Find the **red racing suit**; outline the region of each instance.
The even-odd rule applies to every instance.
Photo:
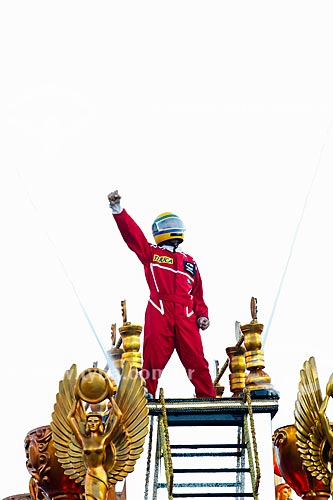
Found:
[[[208,317],[208,309],[204,301],[202,283],[197,265],[192,257],[180,251],[172,251],[156,245],[150,244],[140,228],[124,209],[119,213],[113,214],[121,235],[128,246],[137,256],[143,265],[146,279],[150,291],[150,295],[145,314],[142,375],[146,382],[147,391],[155,397],[159,377],[160,377],[175,348],[189,379],[195,387],[196,396],[200,398],[209,397],[216,397],[215,391],[209,371],[209,367],[204,355],[201,337],[197,321],[200,317]]]

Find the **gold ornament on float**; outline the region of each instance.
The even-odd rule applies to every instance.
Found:
[[[257,301],[253,296],[251,299],[251,310],[252,320],[250,324],[242,325],[240,327],[244,337],[245,355],[246,367],[248,371],[245,382],[246,387],[251,391],[254,390],[265,390],[272,389],[271,380],[270,376],[262,369],[265,368],[264,353],[261,348],[262,346],[261,336],[264,326],[264,325],[257,322]]]
[[[117,482],[123,480],[134,468],[135,463],[142,453],[149,420],[147,404],[141,377],[135,367],[125,360],[119,386],[102,370],[95,367],[83,371],[78,378],[75,364],[66,372],[64,378],[60,383],[52,418],[51,427],[56,457],[61,464],[65,475],[76,482],[84,485],[85,496],[93,500],[104,500],[113,496],[112,490]],[[86,406],[100,404],[104,407],[103,401],[107,401],[108,412],[86,412]]]

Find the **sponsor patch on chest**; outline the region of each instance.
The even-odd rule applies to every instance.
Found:
[[[184,260],[184,268],[185,272],[187,272],[193,276],[197,275],[196,274],[196,264],[192,262]]]
[[[159,255],[155,254],[154,254],[153,258],[153,262],[156,262],[168,264],[173,264],[174,260],[172,257]]]

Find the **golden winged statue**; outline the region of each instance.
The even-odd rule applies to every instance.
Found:
[[[87,369],[77,377],[77,368],[75,364],[66,372],[60,384],[52,417],[51,427],[56,457],[64,469],[64,473],[76,482],[84,484],[86,499],[91,500],[105,500],[109,488],[125,478],[134,468],[136,462],[142,453],[149,422],[148,409],[141,377],[135,367],[125,360],[119,385],[102,370],[96,367]],[[87,406],[107,401],[108,412],[86,412]]]
[[[321,392],[316,365],[314,357],[310,357],[303,365],[303,369],[300,372],[300,379],[294,413],[295,418],[296,436],[296,444],[304,467],[312,476],[325,485],[329,485],[331,494],[333,490],[332,485],[333,445],[333,432],[329,421],[326,415],[326,411],[329,399],[333,394],[333,373],[332,373],[326,386],[326,394],[324,400]]]

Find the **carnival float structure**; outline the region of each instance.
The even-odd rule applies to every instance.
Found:
[[[238,324],[239,336],[236,346],[226,347],[227,360],[215,377],[216,398],[200,399],[166,399],[161,387],[158,399],[148,399],[141,373],[140,335],[143,327],[127,322],[126,302],[122,301],[123,324],[119,329],[119,339],[116,343],[116,327],[112,325],[112,347],[108,352],[110,361],[119,376],[118,383],[109,373],[110,365],[103,370],[95,366],[89,367],[78,375],[75,363],[68,369],[59,383],[51,421],[44,426],[28,431],[25,441],[26,465],[30,476],[29,493],[14,494],[5,500],[154,500],[184,498],[227,498],[242,499],[248,497],[258,500],[288,499],[292,493],[306,500],[323,500],[332,497],[332,468],[333,432],[326,414],[328,401],[333,392],[333,374],[326,385],[326,397],[322,396],[314,357],[307,360],[300,372],[299,389],[295,406],[295,424],[273,430],[272,420],[278,409],[279,395],[266,372],[261,339],[263,325],[258,322],[256,299],[251,298],[251,321],[247,324]],[[224,387],[220,385],[221,378],[228,368],[231,397],[224,397]]]

